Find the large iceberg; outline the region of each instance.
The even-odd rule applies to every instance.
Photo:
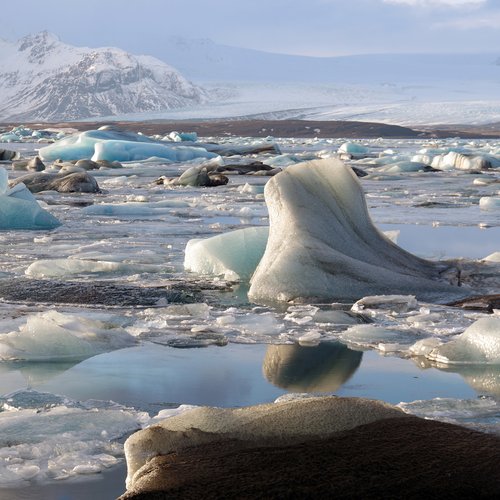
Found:
[[[0,166],[0,230],[11,229],[53,229],[62,224],[51,214],[40,206],[35,198],[23,183],[18,184],[9,190],[8,185],[8,175],[6,170]]]
[[[411,294],[425,300],[447,300],[453,297],[467,295],[461,288],[451,285],[442,279],[441,274],[451,268],[448,264],[427,261],[410,254],[393,243],[374,227],[369,216],[364,195],[353,171],[337,159],[326,159],[307,162],[289,167],[268,182],[265,189],[265,198],[269,209],[270,227],[269,238],[264,255],[252,277],[249,297],[255,302],[266,302],[308,300],[355,300],[367,295]]]
[[[212,158],[218,156],[201,147],[185,146],[180,146],[175,143],[161,143],[140,134],[116,130],[90,130],[63,139],[49,146],[40,149],[39,154],[44,161],[53,161],[57,159],[66,161],[84,159],[115,161],[137,161],[155,157],[161,158],[170,161],[186,161],[198,158]]]

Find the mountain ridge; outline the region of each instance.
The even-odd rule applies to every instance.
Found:
[[[204,89],[190,82],[171,66],[151,56],[135,56],[115,47],[93,48],[71,46],[60,41],[56,35],[45,31],[12,42],[0,41],[0,120],[71,120],[120,114],[163,111],[203,103],[209,98]]]

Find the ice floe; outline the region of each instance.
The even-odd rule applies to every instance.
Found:
[[[446,343],[437,345],[433,348],[421,352],[430,359],[439,363],[450,364],[500,364],[500,317],[494,316],[481,318],[475,322],[460,335]]]
[[[49,480],[60,480],[103,471],[123,461],[123,445],[116,440],[150,423],[148,414],[110,402],[77,402],[70,399],[32,391],[20,391],[0,397],[0,484],[17,486],[29,481],[43,482]]]
[[[123,327],[124,319],[110,315],[100,318],[60,313],[54,310],[50,310],[46,312],[28,316],[25,324],[21,325],[17,331],[0,334],[0,360],[59,361],[82,360],[101,353],[134,345],[136,341]]]

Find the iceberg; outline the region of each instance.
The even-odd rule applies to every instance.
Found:
[[[370,151],[368,148],[360,144],[350,142],[346,142],[339,147],[337,152],[340,154],[345,154],[350,155],[354,157],[362,157],[367,155]]]
[[[250,227],[229,232],[205,239],[195,239],[188,241],[185,251],[184,267],[188,271],[210,275],[222,275],[227,280],[249,280],[256,268],[264,253],[268,237],[269,227]]]
[[[130,132],[108,129],[110,130],[91,130],[68,137],[46,147],[40,149],[39,154],[43,161],[54,161],[58,159],[65,161],[88,159],[95,161],[137,161],[155,157],[161,158],[170,161],[186,161],[196,158],[212,158],[218,156],[201,147],[185,146],[179,146],[173,143],[169,144],[158,142],[143,135]]]
[[[479,205],[481,210],[496,210],[500,208],[500,196],[484,196],[486,197],[481,197],[479,201]]]
[[[54,229],[62,224],[51,214],[40,206],[35,198],[23,183],[18,184],[9,189],[8,186],[8,175],[6,170],[0,166],[0,230],[13,229],[38,230],[49,229]]]
[[[121,274],[149,272],[157,272],[161,269],[159,266],[146,264],[136,264],[120,262],[96,260],[72,258],[62,259],[46,259],[38,260],[29,265],[25,272],[26,275],[37,278],[58,277],[65,277],[84,274],[105,274],[110,273]]]
[[[28,317],[26,323],[16,331],[0,335],[0,360],[53,361],[67,361],[82,360],[106,352],[134,345],[136,340],[122,327],[123,321],[119,318],[113,318],[110,314],[103,318],[93,318],[60,313],[53,310],[45,313],[39,313]]]
[[[264,255],[251,279],[249,298],[255,302],[357,300],[367,295],[382,295],[405,294],[426,300],[446,300],[467,295],[463,290],[443,280],[441,273],[450,269],[450,264],[427,261],[410,254],[393,243],[374,226],[369,216],[364,195],[355,174],[338,159],[324,159],[291,166],[271,179],[266,185],[265,196],[269,211],[270,227],[268,241]]]
[[[474,172],[492,168],[492,164],[489,158],[478,155],[478,156],[459,153],[451,150],[449,153],[441,155],[435,156],[432,161],[431,166],[436,169],[441,170],[449,170],[454,169],[472,171]]]
[[[439,363],[448,364],[500,364],[500,317],[485,317],[476,321],[461,334],[454,339],[444,344],[437,346],[429,352],[425,354],[428,358]]]

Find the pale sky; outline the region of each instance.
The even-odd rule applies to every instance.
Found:
[[[500,0],[183,0],[24,0],[20,2],[1,2],[2,17],[1,38],[15,40],[27,34],[47,30],[54,33],[65,43],[92,47],[116,46],[137,54],[162,55],[162,45],[168,36],[177,35],[189,38],[208,38],[217,43],[275,52],[320,56],[377,53],[414,52],[500,52]]]

